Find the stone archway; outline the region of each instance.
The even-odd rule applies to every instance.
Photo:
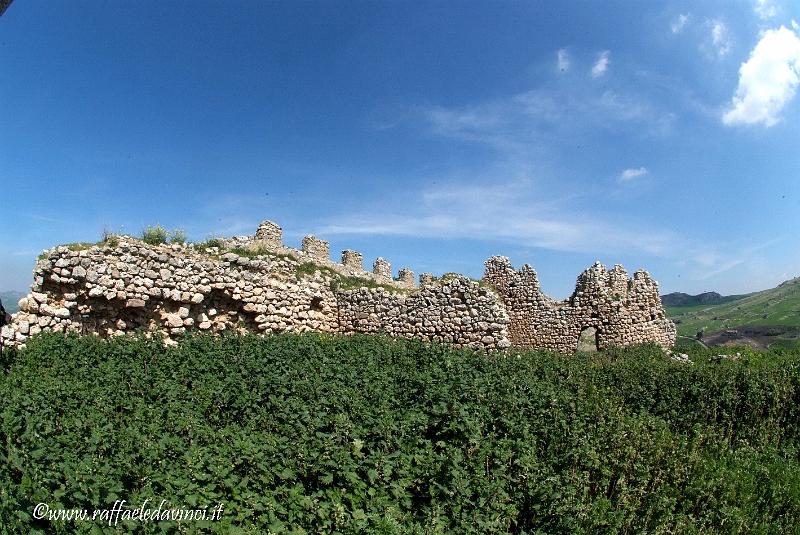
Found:
[[[582,352],[594,352],[599,351],[598,336],[598,330],[594,327],[589,326],[582,329],[579,336],[577,347],[577,351]]]

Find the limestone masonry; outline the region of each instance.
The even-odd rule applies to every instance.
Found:
[[[243,332],[316,331],[334,333],[378,333],[490,350],[510,347],[543,348],[569,352],[648,342],[671,348],[677,335],[674,324],[665,317],[656,282],[644,271],[637,271],[631,280],[620,265],[609,271],[597,263],[579,275],[574,294],[564,301],[555,301],[542,293],[535,271],[527,265],[517,272],[506,257],[494,257],[486,261],[484,277],[480,282],[453,273],[437,278],[422,272],[418,288],[412,271],[403,267],[393,279],[391,264],[382,258],[375,259],[371,272],[365,272],[363,255],[355,251],[342,251],[341,262],[331,261],[329,242],[306,235],[299,250],[283,246],[281,226],[264,220],[253,236],[233,236],[210,248],[207,244],[150,245],[123,235],[96,245],[58,246],[44,253],[36,265],[31,293],[19,302],[20,310],[2,331],[3,345],[20,346],[31,336],[44,330],[113,336],[138,331],[161,334],[169,344],[189,330],[219,333],[228,330]]]

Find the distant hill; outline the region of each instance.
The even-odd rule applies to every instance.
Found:
[[[14,291],[2,291],[0,294],[0,300],[2,300],[3,307],[5,308],[8,313],[14,313],[18,311],[18,301],[26,295],[22,292]]]
[[[680,307],[700,305],[714,305],[734,301],[751,294],[723,296],[716,292],[707,292],[695,295],[691,295],[679,292],[675,292],[661,296],[662,303],[666,307]]]
[[[783,282],[775,288],[741,296],[720,296],[714,292],[683,298],[674,296],[686,296],[686,294],[669,294],[662,297],[668,315],[676,324],[680,336],[695,337],[698,332],[703,331],[703,341],[712,345],[742,343],[759,347],[778,346],[800,347],[800,277]],[[718,295],[722,302],[712,303],[705,303],[701,300],[714,301]],[[679,307],[667,303],[690,303]]]

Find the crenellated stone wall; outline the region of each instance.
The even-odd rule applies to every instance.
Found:
[[[414,272],[407,268],[401,268],[398,273],[398,277],[396,281],[407,288],[416,288],[415,276]]]
[[[342,251],[341,262],[345,270],[350,273],[360,273],[364,271],[363,266],[363,255],[357,251],[347,250]]]
[[[653,341],[667,348],[675,343],[675,327],[665,316],[655,281],[645,271],[637,271],[631,280],[620,265],[608,271],[598,263],[579,275],[574,294],[566,301],[555,301],[542,293],[535,271],[527,265],[517,272],[506,257],[493,257],[486,262],[484,279],[479,283],[462,276],[449,274],[437,280],[429,273],[420,274],[420,288],[416,288],[413,271],[403,268],[393,280],[390,263],[378,257],[371,273],[364,272],[362,254],[343,250],[341,263],[331,262],[328,242],[306,235],[299,251],[282,244],[282,229],[274,223],[265,220],[254,235],[223,239],[224,248],[188,244],[150,245],[125,235],[95,246],[60,246],[47,251],[36,265],[31,293],[20,301],[20,310],[2,331],[3,345],[23,346],[28,337],[44,330],[113,336],[139,331],[160,335],[170,344],[189,330],[218,333],[222,331],[368,333],[383,332],[391,335],[493,350],[514,346],[573,352],[576,348],[589,349]]]

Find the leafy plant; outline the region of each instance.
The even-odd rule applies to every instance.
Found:
[[[103,229],[100,243],[107,246],[114,248],[119,245],[119,239],[116,233],[112,231],[109,227],[105,226]]]
[[[67,508],[109,507],[119,498],[134,506],[166,500],[173,506],[207,507],[223,504],[222,520],[211,523],[130,523],[116,530],[148,532],[403,533],[793,533],[800,521],[800,352],[785,349],[763,353],[741,350],[738,360],[717,358],[720,348],[691,350],[692,365],[671,362],[656,345],[569,356],[548,352],[509,351],[489,354],[440,345],[362,335],[185,336],[177,347],[166,348],[156,339],[122,337],[108,340],[48,333],[33,336],[24,350],[4,353],[0,374],[0,532],[115,532],[106,525],[37,522],[30,514],[37,502]]]
[[[71,251],[80,251],[89,249],[99,244],[95,243],[85,242],[74,242],[76,243],[71,243],[64,245]]]
[[[185,244],[187,237],[186,232],[182,229],[176,229],[171,232],[169,240],[171,244]]]
[[[223,239],[217,237],[213,237],[197,245],[201,250],[209,248],[213,248],[224,249],[225,245]]]
[[[310,276],[318,271],[330,277],[334,277],[336,278],[340,276],[336,271],[329,267],[317,264],[313,262],[307,261],[299,264],[295,270],[295,276],[299,279],[305,276]]]
[[[149,226],[144,229],[142,233],[142,240],[146,243],[152,245],[158,245],[167,243],[169,234],[167,230],[159,224],[155,226]]]

